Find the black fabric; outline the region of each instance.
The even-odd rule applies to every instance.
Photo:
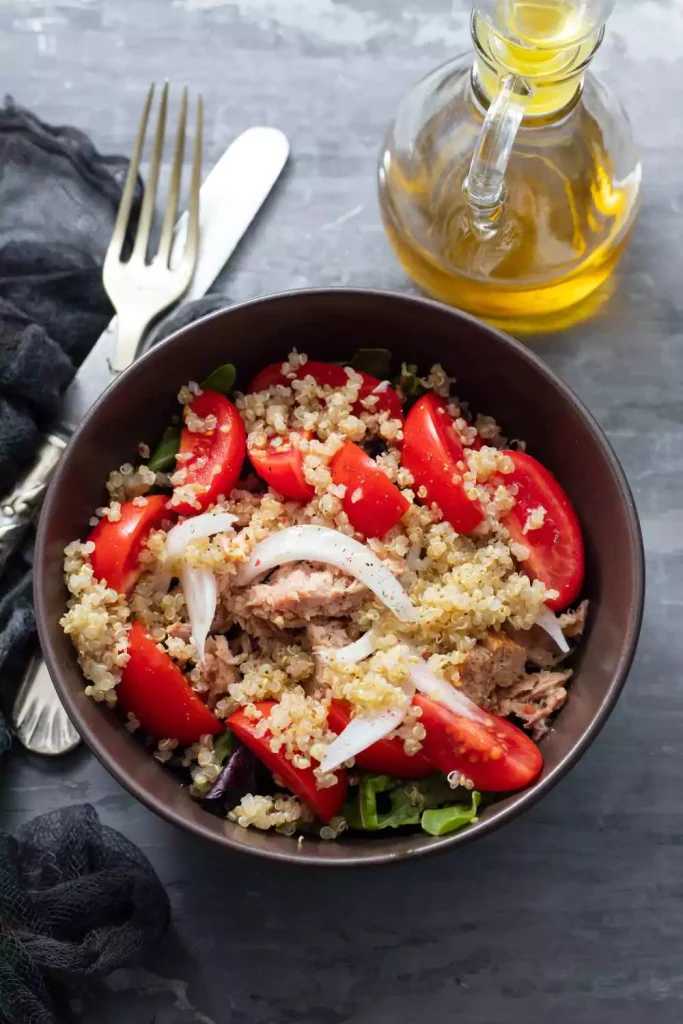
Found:
[[[166,931],[170,918],[169,899],[144,854],[120,834],[101,824],[92,805],[81,805],[47,813],[20,829],[15,837],[0,830],[0,1021],[4,1024],[58,1024],[67,994],[87,979],[95,979],[139,959]]]
[[[71,127],[50,127],[8,98],[0,113],[0,484],[3,494],[10,490],[31,454],[38,428],[55,415],[61,394],[94,341],[105,328],[113,312],[101,281],[101,266],[113,227],[128,162],[123,156],[102,157],[85,134]]]
[[[98,153],[86,135],[71,127],[50,127],[8,98],[0,111],[0,498],[10,491],[31,460],[39,432],[57,414],[61,395],[87,352],[111,318],[113,311],[101,283],[101,266],[114,223],[128,162],[123,156],[105,157]],[[17,677],[15,669],[35,628],[31,601],[30,543],[27,554],[15,560],[0,582],[0,706],[8,707]],[[8,746],[8,732],[0,714],[0,754]],[[139,184],[132,225],[137,219],[141,189]]]

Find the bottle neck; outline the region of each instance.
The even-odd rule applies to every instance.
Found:
[[[555,48],[535,48],[521,46],[498,34],[475,14],[472,19],[472,33],[476,54],[473,75],[475,86],[485,102],[491,103],[499,93],[502,81],[511,75],[524,80],[530,91],[524,114],[525,119],[561,117],[579,96],[585,72],[602,40],[603,30],[580,42]]]

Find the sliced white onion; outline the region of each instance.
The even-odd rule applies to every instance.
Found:
[[[257,577],[280,565],[302,560],[326,563],[357,579],[366,586],[402,621],[414,621],[417,612],[404,589],[390,571],[367,546],[332,529],[313,525],[288,527],[273,534],[255,546],[250,558],[239,570],[237,578],[238,585],[247,585]]]
[[[418,653],[419,663],[410,666],[410,676],[416,688],[427,696],[458,714],[473,720],[484,721],[487,717],[486,712],[462,693],[456,689],[449,683],[439,677],[428,668]]]
[[[168,560],[173,560],[181,557],[190,541],[202,537],[210,537],[217,533],[232,531],[237,518],[235,515],[225,512],[209,512],[188,518],[183,522],[176,525],[166,534],[166,556]]]
[[[560,626],[557,618],[551,609],[546,606],[536,620],[536,624],[548,634],[562,653],[569,653],[570,648]]]
[[[371,629],[357,640],[341,648],[316,648],[316,653],[323,662],[330,662],[336,661],[351,665],[356,664],[372,655],[375,650],[375,632]]]
[[[217,602],[217,583],[213,571],[209,568],[184,565],[181,571],[180,580],[188,612],[192,636],[200,658],[204,659],[205,649],[205,644],[215,613]]]
[[[350,758],[360,753],[398,728],[406,716],[415,690],[412,680],[408,679],[401,687],[408,700],[403,707],[386,709],[354,717],[344,729],[328,747],[320,763],[321,771],[333,771]]]
[[[217,603],[217,584],[213,570],[207,567],[195,567],[182,562],[180,570],[180,581],[188,611],[192,636],[200,658],[204,658],[206,641],[215,614]],[[189,518],[173,527],[166,536],[166,564],[160,582],[169,577],[170,567],[182,557],[189,542],[200,537],[210,537],[218,533],[232,531],[237,517],[227,512],[210,512]],[[168,591],[169,579],[164,588]]]

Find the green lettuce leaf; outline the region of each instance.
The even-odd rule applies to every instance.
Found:
[[[436,774],[425,779],[404,781],[384,775],[362,775],[356,796],[345,808],[344,815],[350,829],[362,831],[371,831],[420,824],[426,833],[436,836],[448,834],[475,820],[481,797],[477,791],[470,793],[470,803],[451,803],[454,794],[444,777]]]
[[[232,752],[233,748],[233,735],[229,729],[225,729],[217,738],[214,742],[214,752],[217,762],[222,765]]]
[[[422,813],[421,824],[423,830],[432,836],[441,836],[457,830],[477,819],[477,810],[481,797],[477,791],[471,791],[471,804],[453,804],[444,807],[427,809]]]
[[[368,775],[362,777],[356,798],[345,810],[344,815],[350,828],[359,830],[374,831],[390,827],[395,828],[406,825],[419,823],[422,809],[411,800],[406,786],[399,780],[386,776]],[[387,794],[387,799],[378,804],[378,796],[383,793]],[[382,811],[381,804],[388,802],[388,807]]]
[[[234,386],[236,378],[236,367],[231,363],[227,363],[220,366],[211,373],[201,385],[202,389],[214,391],[226,396],[230,394]]]
[[[160,442],[150,458],[148,464],[148,468],[156,473],[162,473],[167,472],[175,467],[175,458],[179,449],[180,441],[180,426],[173,425],[166,428]]]

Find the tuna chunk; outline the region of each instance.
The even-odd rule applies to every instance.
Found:
[[[504,717],[514,715],[521,720],[529,727],[535,740],[540,739],[549,729],[549,717],[562,707],[567,697],[566,684],[572,674],[571,669],[562,671],[544,671],[528,675],[508,690],[497,693],[490,709]]]
[[[207,638],[205,657],[203,661],[203,673],[209,689],[209,701],[213,705],[211,698],[216,698],[228,693],[230,685],[238,682],[240,678],[239,669],[235,663],[235,657],[230,649],[227,639],[221,635]]]
[[[359,609],[369,596],[368,590],[355,579],[327,566],[303,562],[284,566],[276,570],[267,582],[253,584],[235,598],[234,612],[238,616],[255,616],[272,621],[277,628],[299,628],[318,618],[326,619],[344,617]]]
[[[481,706],[488,707],[495,692],[498,688],[506,689],[523,677],[527,655],[525,649],[509,637],[500,632],[490,632],[484,637],[483,641],[467,653],[466,660],[460,665],[459,670],[463,692]]]
[[[306,625],[306,636],[313,653],[315,667],[313,679],[306,690],[313,696],[322,696],[325,690],[325,684],[322,678],[322,670],[325,664],[320,656],[320,652],[326,649],[337,649],[345,646],[353,641],[347,630],[344,623],[340,621],[331,620],[320,624],[310,623]]]
[[[352,643],[351,639],[344,623],[337,620],[331,620],[320,624],[309,623],[306,628],[306,635],[312,650],[330,648],[338,649]]]
[[[537,626],[533,626],[528,630],[510,630],[509,634],[516,643],[525,648],[527,661],[533,666],[543,669],[551,669],[566,657],[558,648],[546,631]],[[567,639],[578,639],[583,632],[587,615],[588,602],[584,601],[576,609],[564,613],[558,617],[558,623]]]
[[[559,616],[559,624],[565,636],[569,639],[579,638],[583,633],[585,625],[588,607],[588,601],[584,600],[576,609],[565,612]]]
[[[491,669],[495,685],[504,688],[511,686],[524,672],[526,657],[526,650],[503,633],[494,631],[487,633],[482,643],[483,647],[489,654],[491,658]]]
[[[551,638],[548,633],[535,624],[529,630],[509,630],[509,635],[513,641],[525,650],[526,661],[532,666],[544,669],[550,669],[565,657]]]

